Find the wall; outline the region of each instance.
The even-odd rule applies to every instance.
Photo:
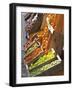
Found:
[[[73,5],[73,0],[1,0],[0,3],[0,89],[5,90],[11,90],[9,89],[13,90],[11,89],[21,90],[19,89],[25,90],[23,89],[30,90],[28,89],[33,90],[35,89],[38,90],[36,89],[41,90],[39,89],[45,90],[43,89],[48,90],[46,89],[53,90],[62,90],[62,89],[66,90],[64,89],[68,90],[72,90],[73,86],[73,82],[72,84],[56,85],[52,85],[40,86],[42,87],[39,86],[35,87],[37,86],[31,87],[33,86],[29,87],[24,87],[20,88],[22,87],[17,88],[13,88],[8,86],[8,84],[9,78],[8,80],[9,74],[9,3],[15,2],[20,3],[37,3],[46,4],[50,4],[54,5],[52,4],[59,5],[66,5],[64,6],[69,5],[67,6],[72,5]],[[73,39],[73,36],[72,37]],[[72,67],[73,69],[73,66]]]

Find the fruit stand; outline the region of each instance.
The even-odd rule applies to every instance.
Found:
[[[49,76],[56,75],[63,75],[64,69],[63,67],[64,63],[61,57],[59,56],[61,56],[54,47],[52,47],[51,43],[53,39],[52,40],[53,36],[53,35],[55,31],[55,29],[57,33],[59,29],[59,33],[61,32],[58,26],[58,22],[60,21],[60,15],[50,14],[48,16],[47,14],[46,21],[46,22],[42,30],[42,26],[40,31],[39,29],[38,31],[34,33],[30,33],[29,38],[25,44],[24,47],[24,64],[28,65],[27,66],[27,69],[29,73],[29,76],[33,77],[34,76],[47,76],[51,75]],[[62,26],[61,31],[63,28],[63,22],[62,24],[60,23]],[[55,46],[55,42],[53,45]],[[62,20],[61,21],[62,23]]]

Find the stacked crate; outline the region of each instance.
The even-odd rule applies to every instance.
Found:
[[[40,44],[40,42],[36,41],[35,41],[31,43],[30,44],[26,50],[25,52],[24,59],[25,62],[28,66],[29,76],[36,76],[41,74],[51,68],[52,68],[57,65],[61,63],[61,59],[60,58],[56,53],[52,47],[50,50],[49,49],[47,54],[45,54]]]

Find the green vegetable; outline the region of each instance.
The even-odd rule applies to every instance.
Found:
[[[47,55],[44,55],[39,58],[35,63],[31,63],[33,64],[29,66],[29,70],[30,70],[46,62],[50,60],[51,60],[56,57],[56,53],[54,53],[51,51],[49,51]]]
[[[46,65],[41,67],[37,69],[32,69],[34,70],[30,71],[30,76],[35,76],[42,73],[47,70],[61,63],[62,62],[58,60],[54,60],[56,61],[52,61],[50,64],[46,64]]]

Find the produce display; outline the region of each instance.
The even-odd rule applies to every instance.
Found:
[[[47,64],[39,68],[35,69],[31,71],[30,72],[30,76],[35,76],[42,73],[47,70],[61,63],[62,62],[58,60],[54,60],[56,61],[53,61],[49,64]]]
[[[50,52],[49,50],[47,56],[46,54],[42,56],[34,63],[33,63],[29,66],[29,70],[30,70],[40,65],[41,64],[42,64],[48,61],[52,61],[54,57],[55,58],[56,57],[56,53],[53,53],[51,49]]]
[[[24,64],[26,64],[28,68],[27,69],[29,73],[29,76],[35,76],[39,75],[38,76],[44,72],[52,68],[54,68],[54,66],[56,66],[61,63],[61,61],[60,56],[58,59],[57,54],[58,56],[60,55],[57,51],[60,45],[59,44],[61,43],[57,44],[57,43],[59,39],[54,39],[53,35],[55,35],[56,32],[55,32],[58,26],[60,15],[54,14],[42,14],[43,17],[44,15],[45,20],[40,24],[40,20],[39,17],[38,19],[39,14],[35,14],[33,15],[29,15],[34,17],[31,20],[31,16],[29,19],[27,18],[26,22],[28,22],[25,29],[27,30],[25,30],[26,32],[26,37],[27,35],[26,39],[27,39],[25,43],[24,44]],[[37,16],[33,23],[30,23],[34,20],[32,20],[35,16],[35,15]],[[39,23],[40,25],[40,27],[38,30],[37,26],[39,26]],[[33,28],[34,23],[35,24],[35,25]],[[39,21],[36,20],[39,19]],[[35,22],[36,22],[37,22],[36,25]],[[57,35],[55,36],[56,38],[57,36]],[[40,17],[41,19],[41,14]],[[41,26],[42,25],[44,26]]]
[[[26,50],[25,51],[24,59],[26,64],[29,64],[38,57],[40,56],[41,61],[42,60],[42,63],[44,59],[43,59],[45,57],[47,61],[48,59],[46,55],[44,55],[43,57],[41,57],[41,55],[43,53],[43,54],[48,54],[49,46],[51,42],[51,38],[52,36],[51,33],[49,31],[51,31],[48,29],[48,25],[43,28],[43,30],[38,31],[36,34],[30,35],[30,39],[27,40],[28,43],[26,43],[27,49],[25,48]],[[32,44],[33,42],[35,42],[35,38],[37,42],[39,41],[40,44],[40,48],[39,45],[37,43]],[[48,15],[46,19],[50,17]],[[49,21],[47,21],[47,25]],[[40,61],[39,59],[38,61]],[[32,36],[34,36],[32,37]],[[51,26],[52,27],[52,26]],[[34,37],[34,38],[33,37]],[[33,39],[32,39],[33,38]],[[42,59],[41,58],[42,58]]]

